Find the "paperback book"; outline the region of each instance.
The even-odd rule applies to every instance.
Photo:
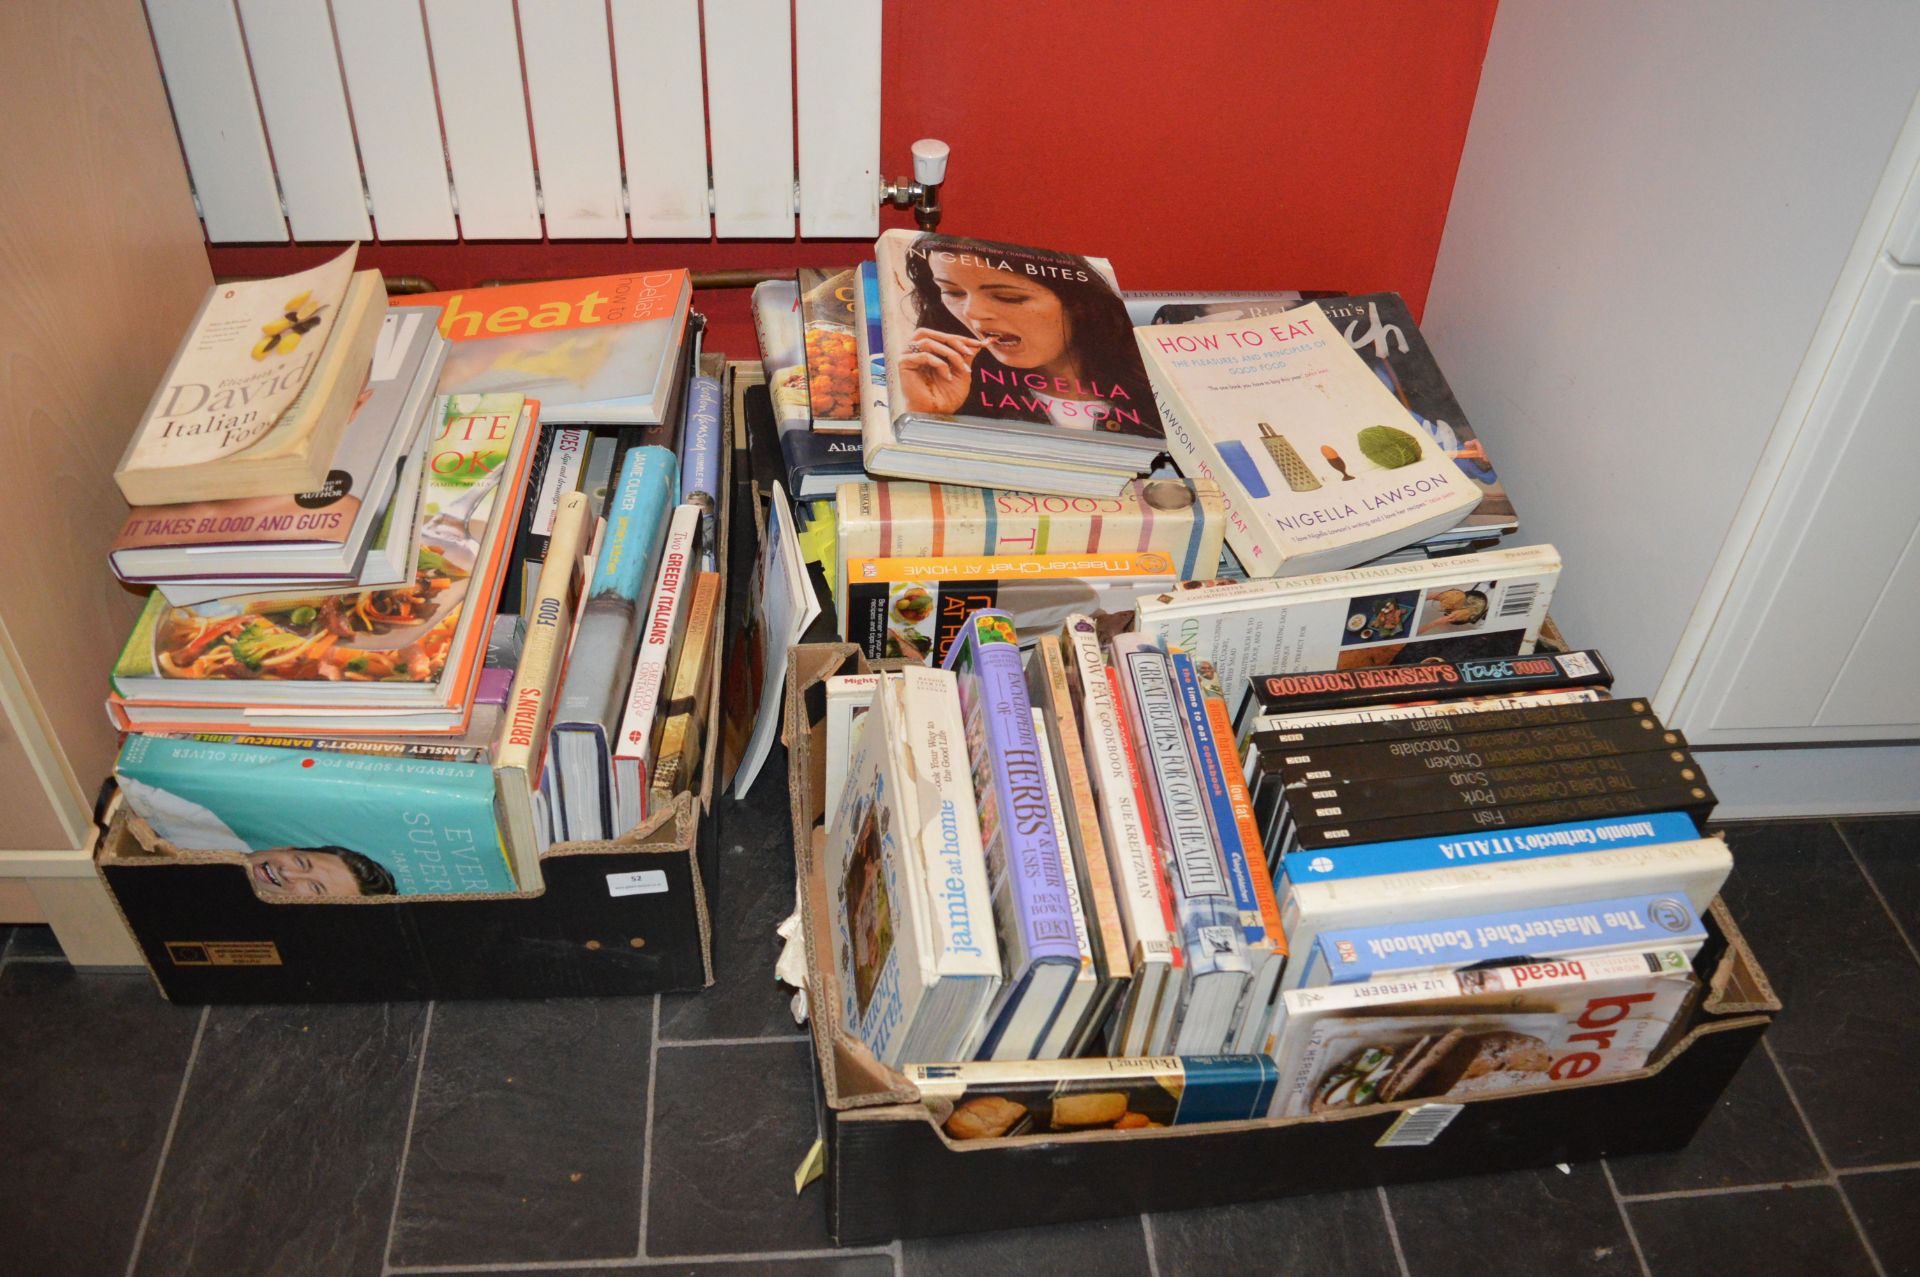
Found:
[[[1186,474],[1219,482],[1227,498],[1227,539],[1251,578],[1348,568],[1453,527],[1480,502],[1481,494],[1341,337],[1316,303],[1268,319],[1141,328],[1136,335],[1159,398],[1168,447]]]
[[[1272,1059],[1261,1055],[1214,1055],[1210,1056],[1076,1059],[1045,1061],[910,1065],[904,1072],[925,1103],[942,1114],[941,1129],[954,1141],[1056,1137],[1098,1131],[1154,1129],[1266,1117],[1280,1078]]]

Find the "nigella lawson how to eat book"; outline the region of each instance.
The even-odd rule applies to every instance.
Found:
[[[1348,345],[1316,303],[1260,320],[1140,328],[1135,333],[1158,395],[1169,449],[1188,476],[1219,482],[1228,504],[1227,540],[1252,578],[1350,567],[1454,526],[1479,504],[1482,494]]]

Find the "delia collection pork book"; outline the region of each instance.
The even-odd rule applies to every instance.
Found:
[[[1227,541],[1251,577],[1300,574],[1354,566],[1454,526],[1479,504],[1482,494],[1354,351],[1316,303],[1260,320],[1140,328],[1135,333],[1160,401],[1168,448],[1187,475],[1219,482],[1227,499]]]

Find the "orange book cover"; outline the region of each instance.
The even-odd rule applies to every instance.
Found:
[[[691,297],[691,276],[684,268],[433,293],[408,300],[443,307],[439,331],[452,344],[439,386],[441,393],[516,392],[542,401],[549,422],[592,424],[658,424],[685,332]]]

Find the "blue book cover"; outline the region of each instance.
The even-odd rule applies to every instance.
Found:
[[[680,504],[696,504],[701,510],[701,570],[713,570],[717,545],[716,517],[721,469],[721,386],[718,378],[697,374],[690,379],[681,445]]]
[[[636,658],[640,635],[641,593],[651,588],[679,487],[678,461],[671,449],[644,444],[628,450],[609,502],[606,524],[555,711],[550,761],[556,765],[556,783],[569,839],[612,836],[610,740],[617,729]]]
[[[1678,949],[1693,953],[1706,941],[1706,930],[1685,895],[1667,894],[1633,896],[1445,919],[1323,931],[1306,957],[1302,987],[1348,983],[1424,970],[1544,961],[1623,950]]]
[[[1522,860],[1580,852],[1697,840],[1699,832],[1692,818],[1679,811],[1637,817],[1596,819],[1519,828],[1496,834],[1477,833],[1410,839],[1288,853],[1281,858],[1276,889],[1283,894],[1290,883],[1326,881],[1432,870],[1475,861]]]
[[[1214,839],[1223,859],[1227,880],[1240,918],[1243,940],[1250,946],[1263,945],[1268,939],[1224,774],[1221,768],[1207,709],[1192,657],[1180,649],[1171,649],[1169,655],[1202,795],[1206,801]]]
[[[517,886],[495,823],[493,774],[485,764],[152,737],[137,734],[127,737],[114,770],[128,806],[163,838],[186,850],[244,853],[257,893],[271,896],[398,895],[515,891]]]
[[[956,675],[991,893],[999,926],[1005,986],[989,1013],[989,1024],[980,1048],[983,1057],[993,1057],[1016,1014],[1039,965],[1060,964],[1077,974],[1080,955],[1042,758],[1045,747],[1036,738],[1016,632],[1008,614],[991,609],[974,612],[964,620],[943,664]],[[1053,1006],[1028,1025],[1036,1046],[1069,991],[1070,980],[1061,983]],[[1022,1023],[1033,1019],[1031,1008]]]

